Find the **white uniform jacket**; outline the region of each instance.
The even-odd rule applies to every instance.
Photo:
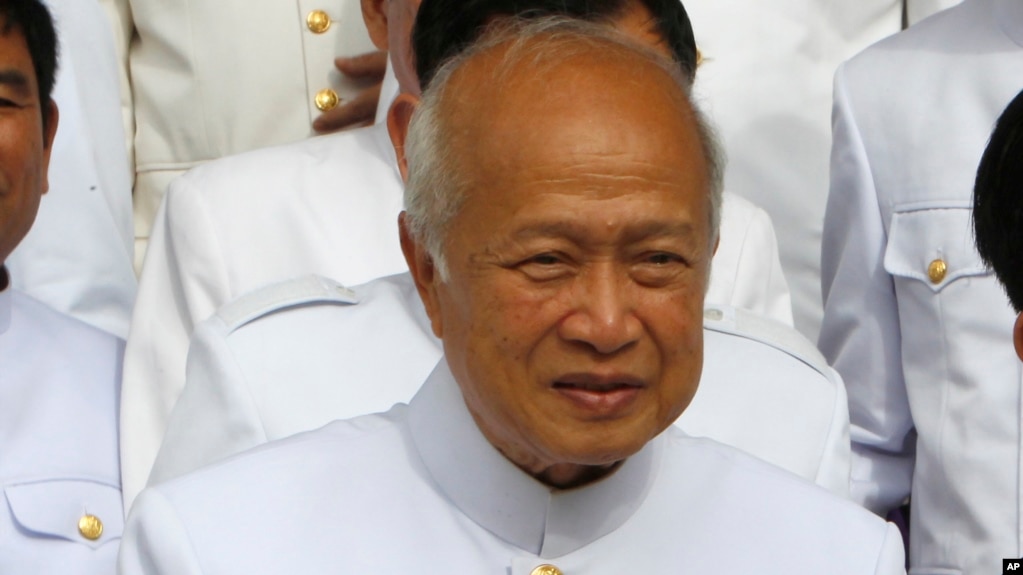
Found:
[[[898,530],[859,507],[775,467],[711,440],[691,438],[673,427],[650,442],[608,478],[573,490],[556,490],[539,483],[502,456],[479,432],[443,360],[408,406],[401,404],[388,412],[335,423],[316,431],[296,436],[145,491],[130,514],[119,564],[120,574],[321,573],[500,573],[528,575],[544,563],[568,574],[718,574],[723,573],[864,575],[904,573],[902,544]]]
[[[978,163],[998,115],[1023,86],[1023,4],[1017,0],[969,0],[865,51],[840,69],[835,80],[835,137],[823,256],[825,311],[820,347],[848,384],[854,453],[852,493],[857,500],[882,513],[912,493],[910,563],[914,573],[998,573],[1001,559],[1021,556],[1021,546],[1021,370],[1012,345],[1013,312],[1001,287],[976,254],[971,225],[972,188]]]
[[[248,291],[302,274],[317,273],[351,286],[407,269],[398,241],[397,217],[402,208],[403,188],[385,125],[312,139],[287,146],[260,150],[211,163],[174,182],[156,224],[142,277],[126,353],[122,417],[122,463],[126,503],[144,486],[164,432],[167,418],[183,386],[188,339],[195,325],[215,312],[218,308]],[[770,220],[763,211],[735,196],[725,194],[720,245],[713,264],[708,300],[750,309],[791,323],[791,307]]]
[[[821,316],[820,281],[820,244],[828,178],[829,120],[832,80],[836,66],[876,41],[901,30],[904,10],[908,24],[960,0],[686,0],[684,5],[691,17],[702,59],[693,93],[715,122],[728,156],[726,180],[728,189],[767,210],[776,227],[784,272],[792,292],[796,327],[812,340],[816,340]]]
[[[149,482],[156,484],[260,444],[321,426],[331,421],[385,410],[413,396],[442,355],[441,343],[433,336],[421,301],[408,274],[382,278],[350,290],[324,277],[307,276],[260,289],[227,305],[197,328],[190,351],[186,386],[170,418],[168,429]],[[793,328],[734,308],[715,306],[706,310],[704,372],[698,393],[678,424],[690,434],[713,438],[778,465],[847,497],[850,459],[846,397],[841,380],[812,345]]]
[[[112,20],[118,51],[122,61],[122,95],[124,99],[124,120],[134,149],[135,179],[135,234],[140,238],[147,237],[166,187],[172,178],[202,162],[266,146],[296,141],[315,135],[310,124],[321,113],[314,101],[323,90],[332,90],[344,101],[355,95],[361,86],[336,71],[333,58],[374,51],[362,18],[360,1],[350,0],[102,0]]]
[[[47,0],[57,26],[61,46],[59,67],[53,97],[59,108],[59,124],[51,154],[49,186],[32,229],[6,261],[16,288],[59,310],[125,340],[127,336],[137,283],[132,267],[132,217],[131,178],[121,118],[117,63],[109,26],[101,8],[96,3],[77,0]]]
[[[0,496],[0,573],[43,575],[106,575],[112,572],[124,523],[119,483],[117,440],[117,390],[123,341],[52,309],[11,287],[0,292]],[[102,523],[101,534],[89,526],[80,530],[80,520],[90,514]]]

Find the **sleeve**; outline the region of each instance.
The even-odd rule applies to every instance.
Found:
[[[886,532],[875,571],[875,575],[905,575],[906,571],[905,564],[905,545],[900,530],[893,523],[888,523]]]
[[[153,490],[147,490],[138,499],[128,518],[120,546],[117,569],[118,575],[189,575],[202,573],[199,562],[187,531],[170,503],[159,493]]]
[[[170,417],[165,435],[149,478],[150,486],[171,479],[268,441],[260,413],[248,387],[244,374],[228,342],[230,331],[217,315],[197,326],[193,336],[188,355],[185,387]]]
[[[231,296],[215,225],[210,218],[199,190],[186,175],[172,183],[158,214],[141,278],[126,350],[122,388],[121,431],[122,481],[126,510],[145,484],[164,435],[168,418],[184,386],[186,361],[189,338],[195,325],[213,314],[220,305],[230,300]]]
[[[830,370],[829,380],[835,384],[835,397],[831,422],[826,439],[815,482],[834,493],[845,497],[849,497],[849,488],[851,461],[848,406],[848,399],[844,384],[840,376],[834,370]]]
[[[894,283],[883,264],[887,236],[867,155],[846,89],[843,67],[836,74],[831,167],[831,186],[825,214],[822,250],[822,289],[825,309],[818,347],[844,379],[849,397],[850,431],[853,453],[850,489],[853,499],[880,514],[900,503],[909,493],[913,463],[912,423],[902,369],[900,325]]]
[[[937,12],[959,4],[962,0],[903,0],[904,12],[906,16],[906,20],[905,24],[912,25],[929,16]]]
[[[134,17],[130,5],[130,0],[99,0],[110,23],[117,57],[121,99],[122,117],[129,162],[133,174],[135,165],[134,146],[135,124],[132,89],[130,75],[130,52],[135,33]]]

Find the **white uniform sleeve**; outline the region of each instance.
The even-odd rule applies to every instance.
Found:
[[[905,547],[900,530],[893,523],[888,523],[886,535],[883,544],[878,560],[877,567],[875,571],[876,575],[905,575],[906,571],[905,566]]]
[[[197,326],[188,354],[186,385],[171,415],[164,439],[149,478],[150,486],[171,479],[268,441],[260,413],[248,389],[244,375],[227,340],[230,331],[217,315]]]
[[[153,490],[148,490],[139,497],[137,506],[129,514],[119,552],[117,574],[122,575],[186,575],[202,573],[188,534],[172,507],[161,494]]]
[[[833,493],[848,497],[851,468],[851,460],[849,426],[848,400],[844,384],[837,372],[832,371],[830,379],[835,383],[835,397],[833,415],[821,458],[815,483],[824,487]]]
[[[134,175],[134,143],[135,125],[132,90],[130,76],[129,60],[131,45],[135,32],[134,22],[129,0],[99,0],[109,20],[113,34],[114,44],[118,61],[122,114],[129,164]]]
[[[903,0],[904,4],[906,8],[907,24],[912,25],[929,16],[937,12],[959,4],[962,0]]]
[[[179,178],[172,183],[158,214],[141,279],[126,351],[122,388],[121,433],[122,476],[125,508],[129,509],[133,499],[145,485],[165,431],[168,418],[184,386],[186,361],[189,338],[196,323],[212,315],[220,304],[231,299],[214,223],[209,217],[198,188],[190,187],[188,178]]]
[[[901,342],[897,303],[892,279],[882,266],[887,238],[868,160],[845,87],[843,71],[840,67],[835,80],[834,124],[830,190],[825,217],[822,250],[822,287],[824,311],[819,347],[827,359],[843,377],[848,393],[853,452],[851,493],[854,500],[879,513],[899,504],[909,493],[913,461],[912,423],[901,365]]]
[[[775,232],[769,215],[762,209],[741,197],[725,192],[722,210],[721,239],[712,264],[710,284],[706,299],[707,303],[714,303],[744,309],[792,327],[793,321],[790,292],[782,271]]]

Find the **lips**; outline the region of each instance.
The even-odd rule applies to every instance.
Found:
[[[554,390],[577,407],[597,417],[617,417],[629,409],[646,385],[641,378],[624,374],[605,374],[576,373],[565,375],[556,379],[552,386]]]

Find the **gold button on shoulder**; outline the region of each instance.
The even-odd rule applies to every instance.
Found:
[[[321,10],[313,10],[307,16],[306,23],[309,30],[316,34],[321,34],[326,32],[331,27],[332,22],[328,14]]]
[[[928,267],[928,277],[933,284],[938,284],[942,282],[946,275],[947,271],[947,265],[945,261],[939,258],[932,261]]]
[[[317,108],[321,111],[327,111],[333,109],[340,103],[340,99],[337,93],[333,89],[327,88],[317,92],[314,100]]]
[[[100,538],[103,532],[103,522],[97,517],[90,514],[86,514],[81,517],[78,523],[78,529],[80,534],[85,538],[89,540],[94,541]]]
[[[563,575],[561,570],[554,566],[549,564],[545,564],[539,566],[532,570],[531,575]]]

